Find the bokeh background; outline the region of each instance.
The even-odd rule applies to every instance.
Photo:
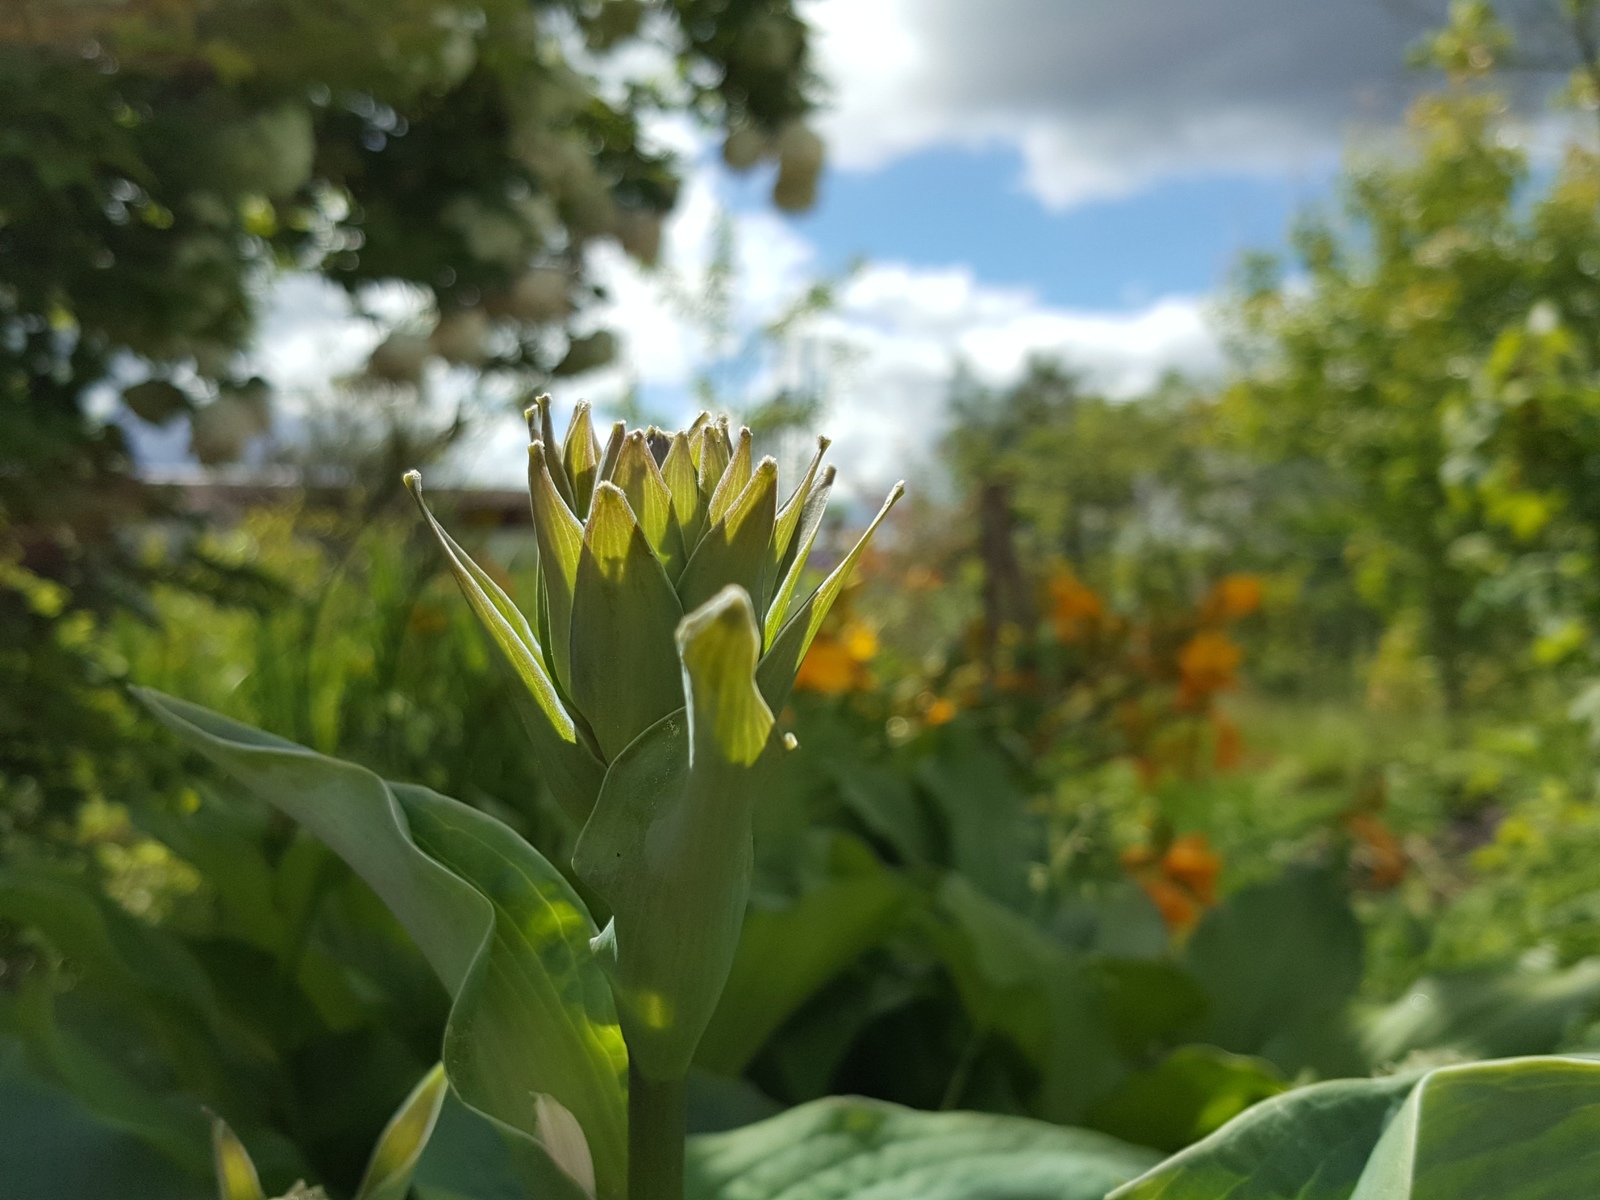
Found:
[[[910,486],[818,639],[781,720],[802,746],[759,814],[757,884],[731,986],[699,1056],[694,1127],[726,1128],[830,1092],[1031,1116],[1176,1151],[1261,1099],[1310,1081],[1475,1057],[1600,1048],[1600,10],[1589,2],[943,0],[482,0],[15,0],[0,7],[0,1129],[0,1174],[31,1197],[207,1195],[210,1110],[226,1116],[277,1191],[303,1177],[346,1197],[387,1114],[435,1058],[447,999],[378,900],[322,847],[183,753],[143,716],[129,685],[154,687],[485,809],[564,863],[576,832],[545,795],[508,676],[421,532],[398,477],[416,466],[459,539],[531,610],[523,407],[546,390],[559,411],[677,427],[705,408],[743,420],[792,481],[824,432],[841,475],[818,560],[835,563],[897,477]],[[417,1179],[419,1196],[514,1196],[488,1129],[452,1107]]]

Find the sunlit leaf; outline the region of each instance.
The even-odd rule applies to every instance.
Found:
[[[444,1068],[441,1063],[426,1074],[398,1109],[379,1137],[357,1193],[356,1200],[406,1200],[414,1170],[431,1136],[449,1086]]]

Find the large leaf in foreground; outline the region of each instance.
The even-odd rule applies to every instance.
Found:
[[[1600,1063],[1579,1059],[1521,1058],[1443,1067],[1420,1076],[1338,1081],[1299,1089],[1254,1107],[1204,1141],[1186,1149],[1114,1195],[1112,1200],[1431,1200],[1563,1200],[1600,1195]]]
[[[1100,1134],[1018,1118],[969,1113],[925,1113],[860,1098],[830,1098],[805,1105],[763,1122],[726,1133],[690,1139],[687,1200],[921,1200],[1100,1200],[1108,1190],[1155,1163],[1159,1155]]]
[[[455,998],[446,1032],[444,1064],[461,1098],[505,1127],[530,1178],[543,1188],[541,1200],[577,1194],[591,1165],[599,1197],[619,1197],[625,1188],[625,1055],[605,981],[587,943],[596,930],[582,902],[550,864],[498,820],[421,788],[387,784],[361,767],[333,760],[182,701],[145,691],[140,696],[170,730],[263,798],[294,818],[348,862],[394,912]],[[573,1116],[588,1143],[574,1138]]]
[[[1210,1136],[1173,1156],[1153,1171],[1114,1194],[1114,1200],[1316,1200],[1348,1200],[1386,1123],[1416,1081],[1414,1077],[1341,1080],[1301,1088],[1254,1106]]]
[[[1577,1059],[1525,1058],[1440,1068],[1422,1078],[1381,1138],[1353,1194],[1353,1200],[1556,1200],[1600,1195],[1600,1063]]]

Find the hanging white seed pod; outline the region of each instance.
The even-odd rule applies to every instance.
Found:
[[[214,466],[236,461],[241,457],[250,440],[262,432],[259,414],[246,402],[235,396],[226,395],[196,411],[191,419],[190,451],[203,465]]]
[[[428,337],[413,333],[392,333],[372,352],[367,364],[367,374],[389,382],[414,384],[420,382],[425,364],[432,351]]]
[[[772,142],[768,135],[752,124],[745,123],[732,128],[725,138],[722,149],[722,157],[727,166],[736,171],[747,171],[773,152]]]
[[[779,174],[773,188],[773,201],[779,208],[789,212],[806,211],[814,205],[825,156],[823,140],[813,131],[801,124],[795,123],[787,127],[778,139]]]
[[[624,250],[639,262],[652,266],[658,261],[662,235],[662,219],[660,213],[644,210],[623,210],[618,213],[616,225],[618,238]]]
[[[558,320],[566,316],[571,308],[568,273],[563,270],[551,267],[536,267],[527,271],[514,283],[505,299],[504,306],[509,315],[527,323],[540,323]]]
[[[490,357],[489,344],[490,329],[487,315],[479,309],[467,309],[450,314],[442,319],[429,338],[430,349],[451,364],[473,367],[481,366]]]
[[[602,330],[585,336],[574,338],[570,341],[567,353],[554,370],[556,376],[569,376],[579,374],[607,365],[616,357],[617,345],[615,336],[610,331]]]

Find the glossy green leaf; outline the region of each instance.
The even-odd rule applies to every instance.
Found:
[[[1113,1193],[1107,1200],[1311,1200],[1348,1200],[1386,1123],[1416,1082],[1416,1076],[1340,1080],[1299,1088],[1257,1104],[1207,1138],[1183,1150],[1146,1175]]]
[[[788,617],[763,659],[758,676],[763,693],[774,708],[782,708],[792,690],[795,676],[818,630],[872,536],[905,491],[903,483],[897,483],[867,529],[851,550],[802,605]]]
[[[449,1087],[442,1063],[427,1073],[403,1102],[380,1135],[357,1192],[356,1200],[406,1200],[416,1166],[432,1134]]]
[[[540,575],[544,584],[544,620],[548,628],[548,660],[560,687],[570,688],[570,629],[577,570],[583,544],[583,526],[558,491],[551,468],[551,454],[543,442],[534,442],[528,448],[529,460],[528,471],[530,502],[536,538],[540,555]]]
[[[537,1139],[549,1137],[547,1096],[574,1114],[586,1137],[601,1200],[622,1196],[625,1186],[625,1053],[604,978],[589,946],[595,928],[582,902],[556,870],[503,823],[417,786],[389,785],[360,767],[328,758],[184,702],[143,690],[139,695],[166,727],[264,799],[298,821],[347,861],[396,914],[454,998],[445,1038],[445,1068],[461,1098],[510,1130],[520,1164],[552,1196],[577,1195],[571,1178],[582,1165],[563,1158],[564,1171]]]
[[[223,1120],[213,1117],[212,1122],[213,1153],[219,1200],[266,1200],[254,1164],[247,1150]]]
[[[0,1196],[40,1200],[216,1200],[216,1184],[204,1175],[186,1172],[125,1129],[95,1116],[73,1095],[24,1076],[13,1061],[0,1062]],[[13,1059],[14,1055],[0,1054],[0,1060]]]
[[[1360,983],[1364,960],[1361,930],[1342,888],[1328,874],[1293,870],[1280,879],[1241,890],[1204,916],[1185,951],[1186,965],[1209,994],[1211,1013],[1200,1039],[1227,1050],[1269,1058],[1289,1075],[1309,1066],[1325,1075],[1349,1074],[1363,1067],[1352,1037],[1345,1032],[1345,1008]]]
[[[1370,1063],[1380,1066],[1401,1061],[1413,1050],[1445,1049],[1474,1059],[1550,1053],[1560,1048],[1575,1026],[1591,1016],[1600,1004],[1600,959],[1586,959],[1566,969],[1539,970],[1526,968],[1479,969],[1428,976],[1416,982],[1394,1003],[1362,1016],[1362,1046]]]
[[[562,446],[562,463],[571,487],[573,511],[580,520],[587,518],[598,477],[601,460],[601,449],[594,430],[590,405],[585,401],[577,401]]]
[[[624,493],[648,541],[660,560],[669,578],[675,580],[682,570],[686,557],[681,533],[673,509],[673,495],[649,449],[644,433],[635,430],[624,441],[611,479]]]
[[[1015,765],[989,740],[959,722],[943,730],[938,751],[920,764],[915,776],[924,793],[931,798],[948,831],[952,867],[985,894],[1022,912],[1031,899],[1026,866],[1043,855],[1043,830],[1026,789],[1017,782]]]
[[[1524,1058],[1446,1067],[1428,1073],[1417,1084],[1379,1140],[1352,1195],[1352,1200],[1552,1200],[1600,1195],[1600,1061],[1555,1058]]]
[[[849,877],[830,879],[783,908],[752,905],[746,915],[731,973],[696,1056],[697,1064],[730,1076],[739,1074],[781,1024],[807,1000],[901,924],[920,894],[897,873],[880,868]]]
[[[1563,1200],[1600,1194],[1600,1063],[1584,1059],[1520,1058],[1444,1067],[1420,1075],[1338,1081],[1296,1089],[1260,1104],[1111,1196],[1113,1200],[1478,1200]]]
[[[768,550],[776,508],[777,467],[775,461],[766,457],[751,476],[746,487],[703,536],[678,580],[678,592],[686,612],[701,606],[729,584],[744,588],[754,604],[762,594],[769,571]]]
[[[544,655],[525,618],[497,584],[454,541],[433,516],[423,498],[420,474],[412,471],[405,480],[437,540],[466,599],[535,702],[526,724],[542,768],[550,775],[552,791],[578,820],[584,819],[604,771],[581,730],[564,707],[548,671]]]
[[[1159,1156],[1101,1134],[1018,1118],[971,1113],[927,1113],[857,1098],[829,1098],[798,1107],[769,1120],[726,1133],[690,1139],[687,1200],[1022,1200],[1099,1200],[1111,1189],[1151,1165]]]
[[[748,485],[753,473],[753,441],[751,431],[747,428],[741,428],[731,458],[708,499],[707,522],[714,527],[728,513]]]
[[[571,634],[573,700],[589,721],[606,761],[611,762],[643,731],[683,704],[681,674],[672,638],[682,614],[677,594],[639,527],[622,491],[611,483],[601,483],[596,491],[577,571]]]
[[[950,873],[939,888],[936,902],[946,921],[930,924],[930,931],[973,1023],[979,1030],[1006,1038],[1034,1063],[1041,1076],[1032,1109],[1056,1122],[1081,1122],[1090,1104],[1116,1084],[1126,1073],[1101,1004],[1101,990],[1087,960],[1067,950],[1028,919],[981,893],[959,874]]]
[[[689,707],[663,719],[613,761],[596,807],[575,848],[573,864],[579,876],[605,900],[615,915],[601,943],[610,963],[619,1013],[635,1067],[651,1079],[668,1080],[683,1078],[731,969],[749,892],[753,855],[750,811],[755,774],[751,765],[764,745],[773,720],[752,681],[759,639],[747,596],[730,587],[711,604],[686,618],[679,636]]]
[[[1274,1067],[1263,1060],[1235,1055],[1205,1045],[1179,1047],[1155,1066],[1130,1076],[1089,1108],[1087,1123],[1122,1140],[1174,1152],[1212,1133],[1251,1106],[1285,1091],[1288,1086]]]

